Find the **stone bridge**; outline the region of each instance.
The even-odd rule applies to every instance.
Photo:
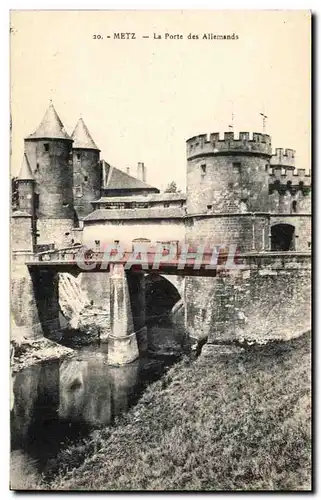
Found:
[[[225,267],[226,261],[211,265],[211,256],[206,254],[196,266],[194,259],[187,259],[184,266],[179,265],[179,257],[164,259],[156,270],[154,264],[155,254],[149,253],[142,264],[136,262],[127,269],[128,256],[104,262],[102,252],[93,252],[80,262],[81,248],[70,248],[36,254],[13,251],[12,274],[12,310],[14,327],[21,335],[34,337],[44,335],[55,340],[59,340],[61,329],[59,318],[59,274],[69,273],[75,276],[82,275],[96,276],[99,293],[105,298],[109,308],[110,324],[108,328],[108,344],[109,360],[111,364],[122,364],[131,362],[147,350],[147,318],[146,311],[153,303],[146,304],[146,286],[153,286],[153,280],[166,278],[173,288],[173,297],[177,293],[174,304],[180,299],[184,306],[185,330],[192,340],[198,341],[206,338],[211,345],[243,340],[262,340],[298,335],[309,328],[311,254],[302,252],[255,252],[239,255],[237,265],[229,269]],[[202,303],[196,303],[193,296],[194,289],[204,289]]]

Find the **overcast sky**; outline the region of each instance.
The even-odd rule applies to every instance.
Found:
[[[117,12],[109,11],[15,11],[11,17],[11,103],[13,132],[12,139],[12,172],[16,173],[21,164],[23,151],[23,138],[37,129],[51,98],[67,131],[71,134],[78,118],[81,114],[101,152],[101,157],[121,170],[129,166],[135,175],[137,162],[144,161],[147,167],[147,182],[162,188],[174,179],[181,188],[185,188],[185,139],[203,133],[227,131],[234,110],[234,131],[262,131],[262,122],[259,113],[263,111],[268,117],[266,130],[272,137],[273,147],[288,147],[297,150],[297,167],[310,170],[310,15],[303,11],[166,11]],[[203,33],[238,35],[238,40],[202,40]],[[136,40],[113,40],[114,32],[136,32]],[[184,39],[164,39],[164,33],[184,35]],[[188,33],[199,34],[199,40],[187,40]],[[162,39],[153,39],[154,33],[162,35]],[[93,39],[93,35],[101,35],[104,39]]]

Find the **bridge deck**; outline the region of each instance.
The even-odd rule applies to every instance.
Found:
[[[144,258],[140,264],[130,261],[130,252],[125,253],[121,259],[112,258],[108,261],[104,260],[104,254],[101,252],[93,252],[89,258],[81,259],[78,252],[74,253],[68,252],[62,253],[54,252],[31,255],[25,262],[28,267],[34,267],[55,270],[59,272],[110,272],[111,266],[119,263],[132,272],[157,272],[163,274],[170,274],[186,276],[215,276],[219,273],[225,274],[244,269],[268,269],[275,270],[280,269],[293,270],[311,268],[311,252],[252,252],[240,254],[236,257],[232,268],[226,265],[226,255],[224,259],[220,258],[217,265],[211,265],[211,260],[212,254],[208,253],[203,255],[201,262],[191,258],[182,260],[182,256],[176,256],[167,260],[165,256],[161,257],[165,259],[157,265],[155,265],[155,253],[150,252],[144,255]]]

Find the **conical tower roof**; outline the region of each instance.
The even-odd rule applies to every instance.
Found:
[[[31,170],[31,168],[26,154],[24,154],[22,163],[20,171],[18,176],[18,180],[28,180],[33,181],[35,180]]]
[[[52,103],[51,102],[45,114],[43,119],[35,132],[27,137],[27,139],[62,139],[66,139],[71,140],[70,136],[67,133],[64,128],[63,124],[58,115]]]
[[[88,129],[83,119],[81,117],[77,123],[75,128],[71,136],[74,142],[73,144],[73,148],[86,149],[90,149],[99,150],[93,139],[90,134]]]

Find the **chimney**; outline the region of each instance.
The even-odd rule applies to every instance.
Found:
[[[144,182],[146,182],[146,170],[143,162],[138,162],[137,169],[137,178]]]
[[[130,174],[130,168],[128,165],[126,168],[126,172],[129,176]]]

